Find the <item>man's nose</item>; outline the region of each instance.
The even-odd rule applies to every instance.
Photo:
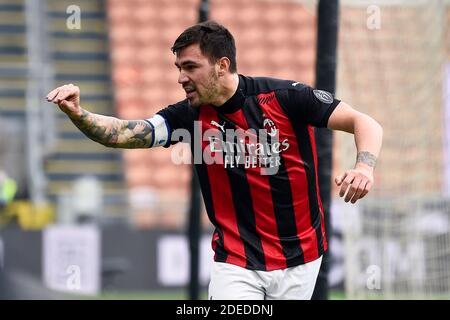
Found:
[[[188,82],[189,80],[185,73],[182,71],[180,71],[178,79],[178,83],[181,84]]]

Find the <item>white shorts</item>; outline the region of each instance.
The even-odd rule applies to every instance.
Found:
[[[213,300],[309,300],[312,296],[322,260],[322,256],[316,260],[305,264],[280,270],[266,271],[249,270],[232,264],[217,262],[213,262],[211,269],[211,278],[209,288],[208,299]]]

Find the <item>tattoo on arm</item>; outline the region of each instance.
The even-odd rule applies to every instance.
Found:
[[[118,137],[119,141],[118,147],[125,148],[145,148],[150,146],[152,139],[153,132],[151,127],[146,121],[140,120],[122,120],[124,126],[120,132]]]
[[[80,118],[70,120],[89,138],[108,147],[121,148],[142,148],[149,147],[152,140],[152,130],[150,126],[147,122],[139,120],[122,120],[115,118],[96,114],[83,110]]]
[[[357,163],[361,162],[366,164],[371,167],[375,167],[375,166],[377,159],[378,158],[369,152],[365,151],[360,151],[362,152],[358,152],[356,161]]]

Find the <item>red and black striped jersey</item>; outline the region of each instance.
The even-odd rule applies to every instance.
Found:
[[[326,127],[331,114],[339,102],[330,93],[312,88],[297,82],[270,78],[255,78],[239,75],[239,85],[235,94],[221,106],[203,105],[197,108],[190,106],[187,99],[157,112],[166,122],[169,139],[156,141],[151,145],[162,145],[166,147],[179,141],[178,128],[190,133],[190,142],[208,216],[215,228],[212,243],[215,254],[215,261],[234,264],[248,269],[269,271],[300,265],[317,259],[328,249],[325,235],[323,209],[319,193],[317,157],[313,127]]]

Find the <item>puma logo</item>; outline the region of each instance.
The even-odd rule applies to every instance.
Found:
[[[224,129],[225,123],[224,123],[221,125],[215,121],[213,120],[211,120],[211,124],[215,126],[220,129],[224,134],[225,132],[225,127]]]

